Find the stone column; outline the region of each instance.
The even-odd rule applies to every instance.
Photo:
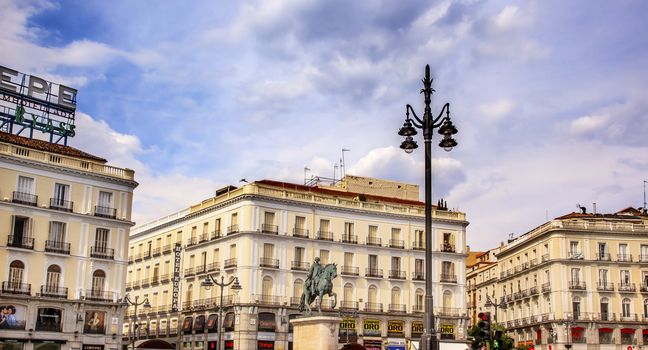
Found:
[[[336,350],[338,347],[339,331],[339,325],[342,319],[338,317],[330,316],[312,316],[294,319],[290,321],[293,325],[293,345],[294,349],[325,350]]]

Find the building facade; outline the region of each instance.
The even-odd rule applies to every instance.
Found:
[[[471,325],[477,324],[479,311],[491,311],[491,306],[486,306],[489,300],[493,303],[497,303],[495,292],[498,279],[497,259],[495,255],[499,250],[493,249],[488,251],[479,253],[475,258],[473,263],[466,266],[466,278],[468,298],[467,311],[471,321]]]
[[[630,207],[614,214],[574,213],[563,216],[548,222],[517,238],[502,248],[497,255],[498,276],[495,296],[500,304],[499,319],[517,343],[531,344],[544,348],[565,349],[567,344],[575,349],[591,349],[648,348],[648,215]]]
[[[340,342],[356,340],[371,349],[402,348],[407,341],[417,342],[421,334],[425,283],[424,264],[424,204],[418,200],[418,187],[382,180],[348,176],[335,186],[308,186],[265,180],[238,187],[227,187],[218,191],[215,196],[187,209],[133,229],[131,234],[127,288],[132,294],[149,300],[152,306],[148,309],[128,310],[125,334],[136,334],[137,345],[150,338],[162,339],[183,349],[216,349],[220,289],[200,287],[207,274],[226,281],[235,276],[243,288],[235,295],[226,287],[222,298],[224,349],[292,349],[291,319],[301,314],[297,309],[311,262],[318,256],[322,264],[337,263],[337,277],[333,281],[333,289],[337,296],[337,308],[331,310],[332,298],[324,298],[323,311],[343,314]],[[465,308],[465,231],[467,224],[464,213],[434,208],[433,248],[434,262],[433,280],[437,327],[444,342],[465,348],[466,313]],[[140,325],[136,332],[127,332],[135,321]],[[179,279],[174,298],[174,277]]]
[[[4,236],[0,241],[0,349],[23,350],[97,349],[115,350],[120,348],[123,311],[120,301],[124,294],[127,265],[127,254],[133,189],[137,186],[132,170],[114,167],[106,164],[106,160],[69,147],[0,132],[0,225]]]

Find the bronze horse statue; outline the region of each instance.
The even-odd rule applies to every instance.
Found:
[[[321,307],[323,296],[326,295],[333,299],[332,304],[332,308],[335,308],[337,301],[337,294],[332,290],[333,288],[332,280],[337,276],[337,266],[334,262],[326,265],[318,275],[313,277],[315,280],[315,291],[311,291],[311,284],[308,278],[304,285],[304,289],[300,301],[299,310],[306,313],[307,315],[311,315],[311,309],[310,305],[317,299],[317,308],[320,314],[321,312]]]

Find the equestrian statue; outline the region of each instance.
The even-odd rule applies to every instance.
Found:
[[[335,308],[337,301],[337,294],[333,292],[333,286],[332,281],[337,275],[337,266],[335,263],[331,263],[324,266],[321,265],[319,257],[315,257],[314,261],[310,269],[304,285],[304,289],[300,301],[299,310],[307,315],[311,315],[311,305],[313,301],[317,301],[316,305],[319,312],[321,315],[321,307],[323,296],[328,295],[332,300],[332,308]]]

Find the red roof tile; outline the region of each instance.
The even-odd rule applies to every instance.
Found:
[[[58,144],[51,143],[47,141],[35,139],[32,139],[16,135],[4,132],[0,132],[0,142],[7,142],[18,146],[31,148],[37,150],[50,152],[68,156],[82,158],[99,162],[106,164],[107,160],[103,158],[95,156],[72,147]]]

